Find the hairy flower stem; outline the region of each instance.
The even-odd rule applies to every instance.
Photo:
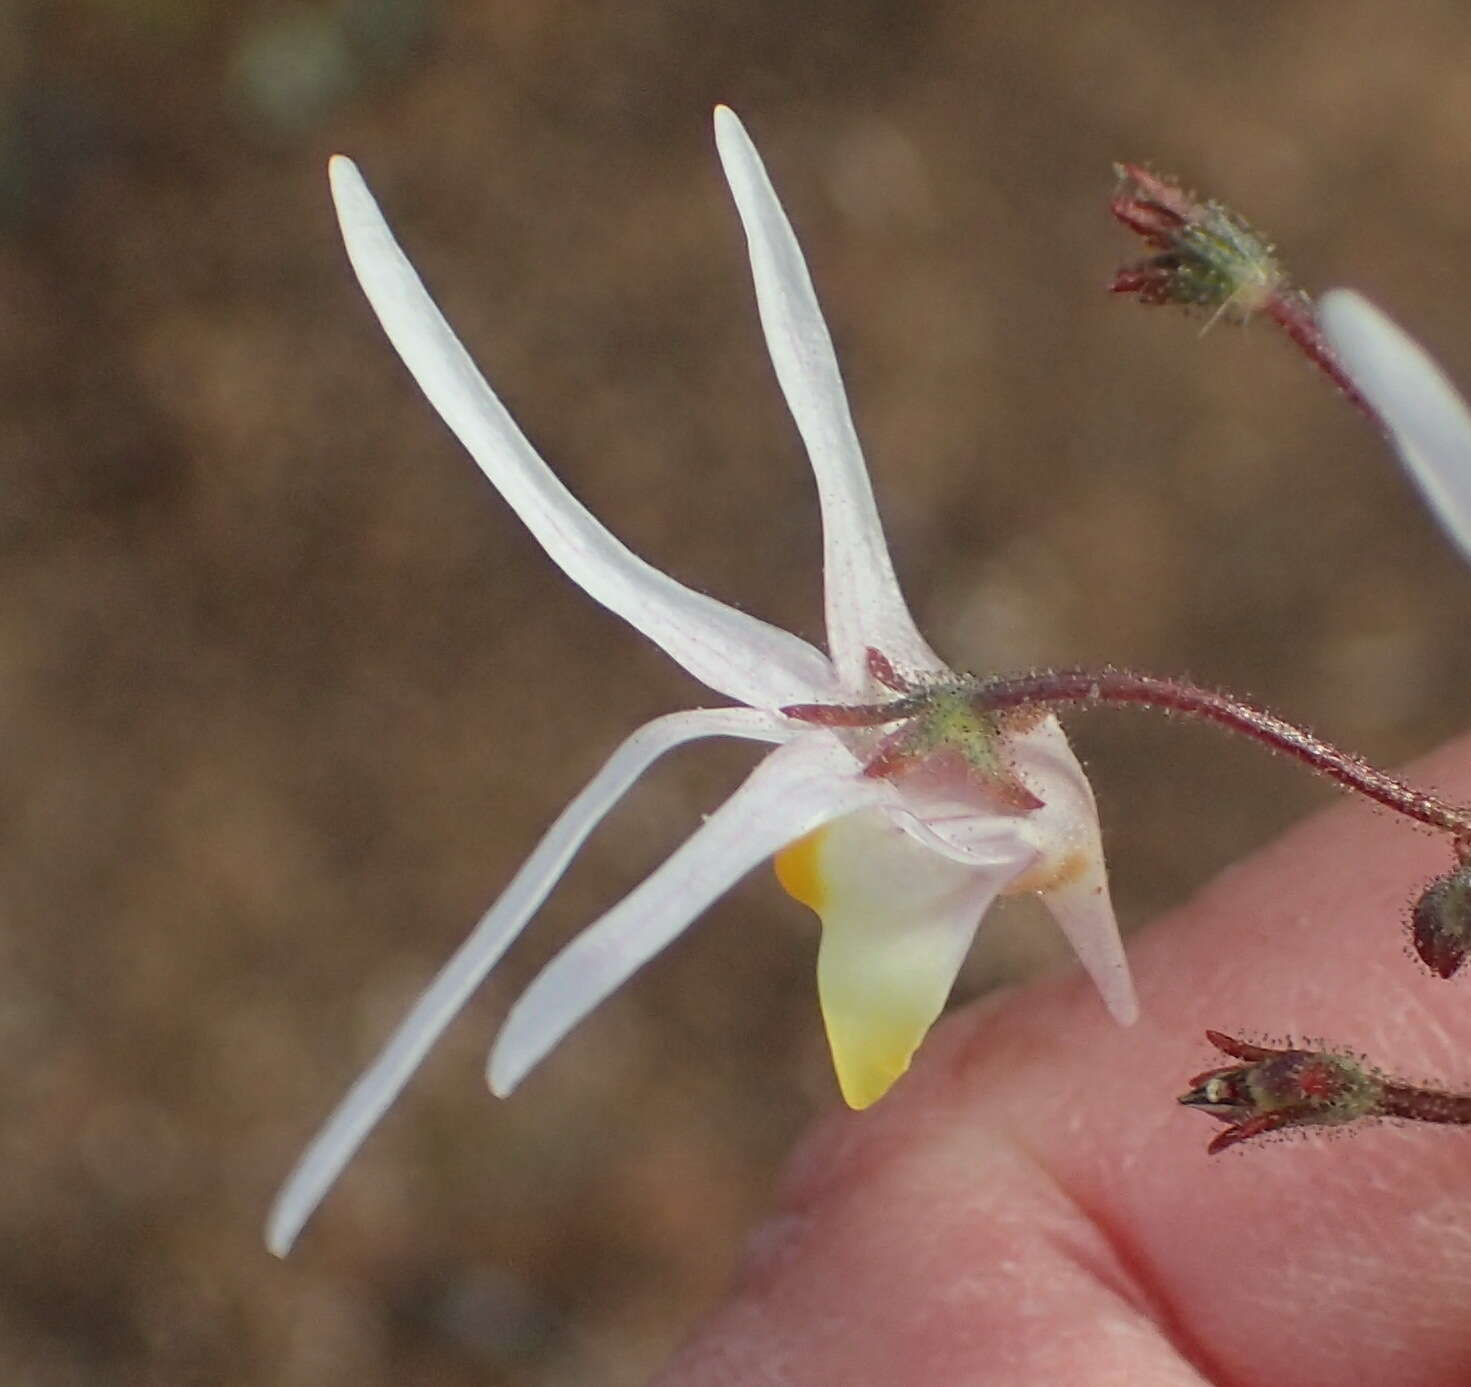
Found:
[[[1471,857],[1471,809],[1455,806],[1411,786],[1296,725],[1242,699],[1177,678],[1104,667],[1097,669],[1067,669],[979,679],[967,684],[963,694],[976,712],[987,713],[1077,705],[1129,705],[1198,717],[1237,732],[1301,762],[1339,784],[1421,824],[1452,835],[1462,862]],[[849,706],[793,705],[782,710],[788,717],[832,727],[872,727],[906,720],[920,714],[936,696],[932,691],[915,691],[885,703]]]
[[[1383,432],[1388,433],[1387,426],[1348,376],[1323,335],[1312,301],[1303,293],[1294,289],[1283,289],[1273,293],[1263,306],[1263,310],[1282,330],[1307,359],[1327,377],[1347,400]]]
[[[1385,1083],[1381,1090],[1379,1104],[1382,1115],[1424,1122],[1452,1125],[1471,1125],[1471,1095],[1460,1094],[1396,1083]]]
[[[1073,669],[981,680],[971,695],[974,706],[987,711],[1073,704],[1116,704],[1140,706],[1198,717],[1237,732],[1292,757],[1347,788],[1428,827],[1449,833],[1460,843],[1471,843],[1471,809],[1454,806],[1411,786],[1296,725],[1242,699],[1174,677],[1162,677],[1105,667],[1097,670]]]

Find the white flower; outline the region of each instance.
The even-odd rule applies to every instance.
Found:
[[[1322,328],[1353,381],[1387,428],[1392,443],[1443,528],[1465,557],[1471,561],[1471,411],[1432,359],[1385,315],[1358,294],[1341,288],[1323,296],[1319,311]]]
[[[332,160],[331,184],[350,261],[389,338],[435,408],[558,565],[591,596],[625,619],[708,687],[742,706],[671,713],[635,730],[561,816],[310,1145],[279,1196],[269,1221],[268,1245],[283,1254],[339,1173],[455,1014],[533,915],[593,827],[658,756],[689,740],[722,735],[775,744],[747,779],[653,874],[555,957],[514,1006],[489,1057],[488,1080],[496,1094],[507,1095],[565,1034],[757,864],[776,855],[782,884],[820,914],[819,995],[843,1096],[856,1108],[875,1101],[902,1072],[943,1005],[983,913],[1002,891],[1040,891],[1119,1021],[1132,1021],[1137,1009],[1106,887],[1094,799],[1083,773],[1051,715],[988,729],[963,716],[932,719],[925,755],[886,776],[863,773],[881,743],[873,729],[828,729],[782,715],[788,704],[863,704],[887,696],[874,675],[887,661],[908,680],[943,691],[954,678],[916,630],[894,576],[827,330],[795,238],[759,159],[736,115],[721,107],[715,115],[717,146],[748,240],[760,317],[778,379],[812,461],[823,518],[828,657],[800,639],[681,585],[629,553],[552,475],[480,375],[403,256],[352,162]]]

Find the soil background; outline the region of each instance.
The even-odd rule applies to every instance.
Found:
[[[1377,298],[1471,383],[1471,12],[1450,0],[1394,11],[1375,0],[811,3],[344,0],[307,4],[46,0],[0,8],[0,920],[0,1380],[32,1387],[108,1384],[638,1384],[721,1290],[799,1129],[836,1102],[813,997],[814,922],[759,872],[576,1034],[508,1104],[484,1092],[481,1057],[510,1000],[563,940],[638,880],[740,778],[750,753],[712,744],[663,765],[608,823],[282,1265],[261,1249],[264,1208],[306,1138],[550,820],[629,728],[661,712],[713,699],[556,573],[419,397],[368,312],[338,246],[322,166],[333,150],[354,153],[433,289],[518,418],[572,488],[638,552],[692,584],[820,640],[817,509],[804,459],[763,354],[740,234],[713,152],[709,110],[718,99],[743,113],[799,231],[837,341],[900,573],[924,630],[962,668],[1112,661],[1224,683],[1390,764],[1465,726],[1471,578],[1436,534],[1373,432],[1262,323],[1241,330],[1110,298],[1111,270],[1141,253],[1107,215],[1114,159],[1145,160],[1230,203],[1272,233],[1304,288],[1350,282]],[[1332,795],[1253,747],[1135,714],[1070,720],[1099,792],[1119,910],[1135,926]],[[1052,925],[1025,901],[989,921],[959,995],[1067,962]],[[1225,1029],[1308,1024],[1253,1015],[1247,999]],[[1181,1076],[1200,1065],[1197,1037],[1181,1036]]]

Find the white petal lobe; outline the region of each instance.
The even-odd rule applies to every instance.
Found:
[[[1014,768],[1045,803],[1023,821],[1039,846],[1041,855],[1035,879],[1026,886],[1040,893],[1115,1020],[1127,1026],[1137,1019],[1138,1007],[1131,974],[1109,893],[1095,800],[1090,785],[1056,718],[1048,716],[1027,732],[1008,739]]]
[[[415,1004],[371,1066],[359,1078],[303,1154],[276,1199],[268,1221],[267,1245],[274,1254],[283,1257],[318,1204],[432,1047],[547,896],[582,843],[612,807],[658,757],[687,741],[712,736],[731,736],[777,742],[787,735],[777,719],[751,709],[712,709],[671,714],[644,725],[629,736],[599,772],[559,816],[503,893]]]
[[[823,923],[818,962],[819,999],[840,1088],[849,1107],[864,1108],[881,1098],[908,1067],[915,1052],[942,1010],[981,919],[995,897],[1030,859],[1026,853],[981,869],[938,858],[880,811],[860,811],[831,824],[784,854],[778,865],[784,886],[818,913]]]
[[[736,115],[722,106],[714,114],[718,150],[746,233],[762,325],[776,374],[811,460],[819,493],[824,526],[826,603],[829,649],[845,686],[853,690],[865,686],[865,648],[876,646],[900,668],[925,673],[942,672],[944,668],[916,628],[897,584],[831,341],[800,248],[759,157]]]
[[[1131,974],[1110,899],[1101,857],[1087,859],[1084,871],[1042,893],[1043,900],[1069,942],[1114,1020],[1121,1025],[1129,1026],[1138,1020],[1139,1008]]]
[[[601,525],[549,470],[481,375],[405,258],[353,163],[339,155],[330,164],[332,190],[347,251],[363,289],[391,341],[427,398],[551,557],[588,594],[626,620],[707,686],[742,702],[771,709],[809,696],[813,690],[833,688],[827,660],[801,639],[688,588],[639,559]]]
[[[1322,298],[1319,315],[1326,335],[1355,384],[1388,427],[1393,444],[1439,522],[1467,560],[1471,562],[1471,412],[1434,361],[1383,313],[1353,291],[1335,289]]]
[[[791,841],[860,806],[886,799],[893,793],[887,785],[861,777],[850,754],[829,734],[812,732],[774,751],[721,807],[640,886],[563,950],[532,983],[513,1009],[489,1059],[488,1078],[494,1091],[504,1096],[587,1014],[681,933],[708,906],[757,865]]]

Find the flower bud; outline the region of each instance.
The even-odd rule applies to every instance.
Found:
[[[1110,205],[1115,217],[1159,253],[1152,258],[1119,271],[1111,285],[1112,292],[1133,294],[1148,305],[1168,304],[1231,313],[1243,320],[1269,305],[1275,296],[1289,292],[1272,246],[1236,214],[1218,202],[1197,200],[1176,184],[1132,163],[1117,166],[1121,184]]]
[[[1451,978],[1463,964],[1471,947],[1471,863],[1462,863],[1427,886],[1413,906],[1411,918],[1414,947],[1419,956],[1432,971],[1444,978]]]
[[[1348,1054],[1313,1050],[1277,1049],[1253,1045],[1214,1031],[1206,1032],[1213,1044],[1242,1063],[1197,1074],[1179,1103],[1202,1110],[1228,1126],[1209,1145],[1211,1155],[1250,1138],[1294,1126],[1335,1126],[1382,1114],[1382,1080],[1360,1060]]]
[[[1294,1126],[1339,1126],[1367,1119],[1386,1118],[1442,1125],[1471,1126],[1471,1095],[1388,1078],[1359,1056],[1343,1051],[1271,1048],[1252,1044],[1209,1029],[1206,1038],[1238,1063],[1204,1072],[1191,1079],[1191,1089],[1177,1100],[1228,1125],[1209,1143],[1208,1154],[1215,1154],[1248,1139]]]

